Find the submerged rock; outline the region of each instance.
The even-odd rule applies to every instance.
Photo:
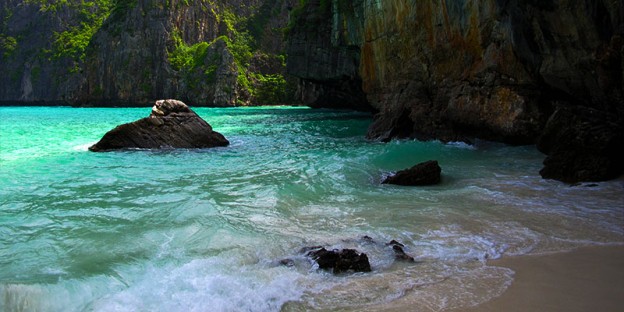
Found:
[[[398,171],[395,175],[387,177],[381,184],[391,184],[407,186],[422,186],[438,184],[441,180],[441,169],[436,160],[432,160],[415,165],[407,170]]]
[[[101,140],[89,148],[90,151],[98,152],[130,148],[207,148],[229,145],[229,141],[221,134],[213,130],[211,126],[181,101],[169,99],[156,101],[150,116],[131,123],[123,124],[106,133]]]
[[[291,259],[287,258],[279,261],[279,264],[283,266],[292,267],[295,265],[295,261]]]
[[[392,240],[386,245],[391,246],[395,254],[395,259],[398,260],[410,262],[415,262],[414,258],[411,256],[405,253],[404,249],[402,248],[406,247],[401,243],[395,240]]]
[[[330,270],[335,274],[351,271],[356,272],[371,272],[371,267],[367,255],[364,253],[360,253],[353,249],[346,249],[329,251],[321,247],[320,249],[314,250],[307,253],[307,255],[316,261],[321,269]]]
[[[329,250],[321,245],[300,248],[298,256],[285,258],[276,261],[276,265],[287,266],[287,267],[298,266],[297,262],[307,258],[306,263],[311,259],[318,264],[318,268],[338,274],[346,272],[372,272],[370,261],[367,253],[359,251],[355,249],[333,249]],[[371,254],[376,255],[387,260],[391,257],[396,261],[408,262],[413,264],[421,262],[405,252],[406,246],[394,239],[387,243],[378,241],[367,235],[354,239],[346,239],[341,242],[351,245],[354,244],[358,246]]]

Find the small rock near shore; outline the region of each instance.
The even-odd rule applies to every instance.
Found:
[[[329,251],[324,248],[321,248],[316,250],[310,251],[307,255],[316,261],[321,269],[330,270],[335,274],[352,271],[355,272],[370,272],[371,268],[368,257],[365,253],[359,253],[353,249],[333,250]]]
[[[414,258],[411,256],[405,253],[404,249],[402,248],[406,247],[401,243],[395,240],[393,240],[387,244],[385,245],[391,246],[395,254],[395,259],[410,262],[415,262]]]
[[[416,165],[408,169],[398,171],[395,175],[387,177],[381,184],[392,184],[406,186],[421,186],[434,185],[440,183],[441,179],[441,169],[437,161],[431,160]]]

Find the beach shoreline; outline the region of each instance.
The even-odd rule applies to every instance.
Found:
[[[459,312],[526,311],[624,311],[624,245],[608,245],[583,247],[571,251],[551,254],[514,256],[489,261],[487,265],[512,269],[515,273],[513,282],[505,292],[500,296],[474,307],[450,310]]]

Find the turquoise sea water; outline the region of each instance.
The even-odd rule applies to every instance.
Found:
[[[402,303],[417,311],[434,311],[474,305],[501,294],[513,279],[512,270],[488,266],[486,259],[525,254],[561,251],[584,245],[624,243],[624,182],[620,180],[589,185],[570,186],[538,177],[543,157],[534,147],[511,147],[483,141],[474,146],[433,142],[399,141],[383,144],[363,139],[371,116],[351,112],[278,107],[210,109],[197,107],[196,111],[231,141],[230,147],[201,150],[138,150],[103,153],[87,152],[87,148],[114,126],[148,116],[150,108],[98,109],[94,108],[0,107],[0,311],[299,311],[315,309],[367,310]],[[335,276],[319,270],[298,251],[304,246],[323,245],[333,248],[356,248],[367,253],[374,269],[371,273]],[[443,170],[443,182],[440,186],[416,188],[380,185],[382,176],[429,159],[438,159]],[[395,263],[391,249],[382,244],[393,239],[402,242],[418,263]],[[278,261],[287,258],[294,260],[293,267],[280,266]],[[360,239],[367,234],[378,244]]]

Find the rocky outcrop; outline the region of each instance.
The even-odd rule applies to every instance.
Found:
[[[408,169],[402,170],[393,175],[386,178],[381,184],[392,184],[406,186],[421,186],[434,185],[440,183],[441,179],[441,169],[437,161],[431,160],[426,162],[420,163]]]
[[[395,240],[391,240],[387,245],[392,247],[392,249],[395,254],[395,259],[397,260],[409,262],[415,262],[414,258],[406,253],[405,254],[404,248],[405,246],[401,243]]]
[[[371,272],[371,267],[367,255],[364,253],[360,253],[353,249],[333,250],[329,251],[321,247],[306,254],[316,261],[320,269],[329,270],[336,274],[347,272]]]
[[[349,248],[335,248],[319,246],[304,247],[300,249],[297,256],[281,259],[273,262],[275,266],[297,267],[301,269],[310,270],[310,264],[317,265],[319,269],[327,270],[337,274],[348,272],[371,272],[372,269],[369,260],[368,254],[373,254],[381,258],[374,261],[387,262],[391,260],[415,264],[423,262],[414,259],[414,257],[406,253],[404,249],[406,246],[394,239],[387,243],[380,242],[367,235],[354,239],[341,239],[341,245],[357,246],[357,250]]]
[[[470,141],[476,138],[500,141],[513,144],[533,144],[539,139],[556,105],[587,107],[601,112],[600,116],[611,116],[594,122],[605,125],[614,120],[621,124],[624,119],[622,37],[624,33],[624,2],[603,0],[501,1],[448,0],[444,1],[383,1],[363,0],[341,1],[319,1],[309,0],[294,24],[289,51],[293,63],[311,60],[309,65],[289,65],[288,71],[299,78],[303,91],[325,90],[328,84],[338,89],[334,94],[342,92],[365,97],[366,101],[355,101],[360,108],[373,107],[378,113],[368,132],[368,138],[383,140],[397,138],[438,139],[445,141]],[[343,106],[338,100],[320,103],[314,98],[301,97],[312,105]],[[567,151],[591,156],[592,151],[576,146]],[[361,92],[353,92],[353,86],[361,86]]]
[[[122,149],[139,148],[157,149],[162,148],[207,148],[221,146],[226,146],[230,143],[224,136],[217,132],[213,131],[211,126],[194,112],[183,102],[175,100],[160,100],[153,106],[151,116],[131,123],[121,125],[106,133],[101,140],[89,148],[90,151],[98,152]]]
[[[582,107],[560,106],[550,118],[537,146],[540,150],[548,155],[544,162],[544,168],[539,172],[544,178],[561,180],[570,183],[575,183],[585,181],[602,181],[617,178],[624,169],[624,125],[612,116],[598,110]]]

